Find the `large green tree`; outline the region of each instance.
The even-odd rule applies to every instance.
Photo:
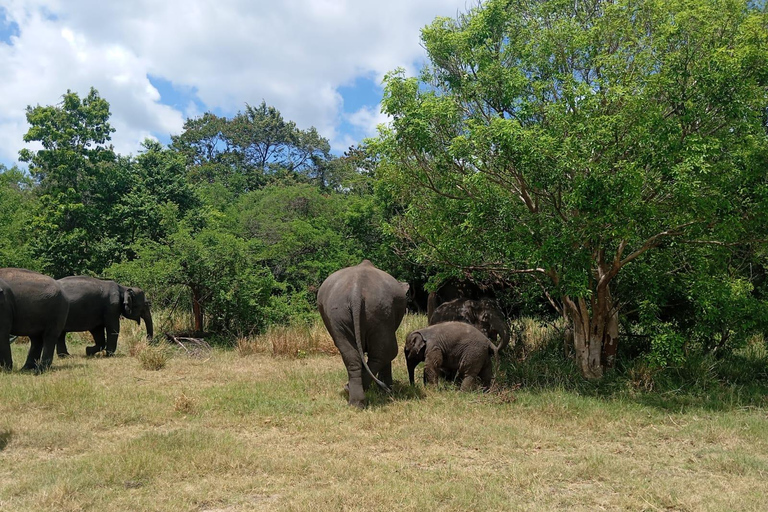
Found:
[[[112,258],[116,245],[103,229],[112,225],[103,223],[109,209],[128,186],[120,167],[115,165],[117,157],[108,142],[113,129],[108,121],[110,115],[108,102],[92,87],[89,94],[82,100],[76,92],[68,91],[57,105],[28,107],[26,116],[30,127],[24,138],[25,142],[39,142],[43,148],[38,150],[24,149],[20,151],[20,160],[29,163],[29,171],[38,183],[37,191],[40,195],[39,207],[33,221],[36,233],[33,243],[36,256],[43,261],[44,269],[53,275],[60,276],[81,273],[91,270],[101,271]]]
[[[39,264],[33,256],[30,241],[33,237],[33,233],[30,228],[31,216],[36,204],[32,179],[25,173],[17,167],[7,168],[0,163],[0,267],[19,267],[37,270]]]
[[[431,62],[417,79],[398,71],[386,76],[383,110],[392,117],[391,127],[382,131],[376,146],[382,157],[379,171],[383,187],[396,191],[407,210],[398,227],[423,261],[506,275],[525,272],[537,279],[557,302],[572,328],[574,350],[585,377],[598,378],[615,357],[620,299],[616,294],[616,282],[623,269],[654,248],[677,242],[723,247],[764,238],[768,189],[766,179],[768,80],[768,20],[764,5],[738,0],[549,0],[490,0],[455,18],[439,18],[421,32]]]
[[[314,127],[304,130],[299,129],[294,122],[285,120],[277,109],[262,102],[258,107],[247,105],[244,112],[239,112],[232,118],[221,117],[209,112],[200,117],[187,120],[182,134],[173,137],[172,147],[186,157],[190,177],[197,182],[223,185],[233,194],[256,190],[287,175],[306,180],[316,180],[322,176],[325,163],[331,159],[329,141],[318,134]]]

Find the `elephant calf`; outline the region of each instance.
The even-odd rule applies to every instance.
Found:
[[[407,335],[404,350],[411,385],[414,385],[414,369],[421,361],[425,362],[424,377],[425,384],[437,384],[439,374],[454,375],[461,379],[461,390],[466,391],[474,389],[479,378],[485,390],[489,388],[492,380],[492,357],[497,355],[498,349],[484,334],[470,324],[453,321],[438,324],[413,331]]]

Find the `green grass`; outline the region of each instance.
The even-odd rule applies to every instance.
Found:
[[[335,510],[768,510],[768,411],[749,393],[731,393],[733,399],[713,408],[709,402],[729,395],[718,387],[709,398],[695,398],[712,383],[676,395],[688,397],[684,407],[671,407],[668,389],[644,391],[620,375],[599,386],[574,380],[562,363],[545,379],[531,380],[546,351],[529,353],[528,363],[506,359],[506,385],[490,394],[462,393],[447,384],[427,389],[408,386],[402,350],[395,363],[395,388],[392,397],[369,390],[370,406],[361,412],[348,407],[342,389],[346,375],[340,356],[322,352],[258,350],[244,354],[238,348],[214,348],[204,357],[190,357],[180,348],[168,347],[166,364],[161,370],[144,370],[138,356],[128,355],[139,332],[125,325],[116,357],[85,359],[83,341],[73,340],[70,359],[54,361],[53,371],[37,376],[17,372],[0,374],[0,510],[155,510],[160,511]],[[408,317],[398,336],[402,343],[406,331],[424,324],[422,317]],[[16,367],[25,357],[27,345],[13,345]],[[718,384],[724,388],[747,384]]]

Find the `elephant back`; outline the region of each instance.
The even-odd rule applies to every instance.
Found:
[[[361,264],[341,269],[330,275],[319,288],[317,297],[318,307],[324,320],[344,325],[351,325],[355,311],[364,313],[367,326],[380,325],[385,326],[394,332],[404,316],[407,305],[407,297],[408,285],[398,281],[388,273],[377,268],[366,259]]]
[[[52,278],[39,273],[24,269],[14,268],[1,268],[0,273],[0,279],[11,292],[13,312],[13,323],[10,334],[21,335],[36,335],[46,332],[55,332],[63,330],[66,321],[68,310],[68,303],[58,282]]]

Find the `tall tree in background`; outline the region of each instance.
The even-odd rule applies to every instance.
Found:
[[[32,179],[25,173],[17,167],[8,169],[0,163],[0,267],[18,267],[38,270],[39,264],[33,256],[30,244],[33,234],[30,228],[32,211],[36,208],[36,197],[34,193]]]
[[[329,142],[312,127],[307,130],[300,130],[293,121],[285,121],[278,110],[262,102],[257,108],[246,104],[246,110],[229,119],[207,113],[198,118],[186,120],[183,134],[173,137],[172,148],[185,155],[191,178],[199,182],[221,184],[235,194],[256,190],[277,179],[287,176],[306,181],[317,180],[322,163],[331,158]]]
[[[27,107],[27,118],[30,128],[24,137],[25,142],[40,142],[44,148],[36,151],[26,149],[20,150],[20,160],[29,163],[30,172],[39,185],[40,207],[34,220],[35,232],[34,247],[36,255],[43,260],[44,270],[55,276],[70,275],[84,272],[89,269],[101,270],[108,263],[110,246],[102,231],[104,210],[109,208],[126,183],[118,183],[121,178],[114,173],[119,169],[115,167],[116,156],[111,146],[106,145],[114,131],[108,121],[110,115],[108,102],[99,96],[97,91],[91,87],[89,94],[81,100],[77,93],[68,90],[58,105]]]
[[[379,175],[409,207],[400,224],[401,233],[425,261],[502,274],[526,273],[536,276],[558,302],[573,331],[573,346],[584,376],[597,379],[615,357],[620,299],[615,293],[615,281],[625,267],[656,247],[678,241],[720,247],[765,238],[768,191],[765,168],[768,140],[765,121],[768,102],[768,19],[765,8],[742,0],[585,0],[491,0],[455,19],[439,18],[421,34],[432,63],[419,78],[408,78],[400,71],[387,76],[383,110],[394,118],[391,129],[384,129],[376,146],[382,157]]]

